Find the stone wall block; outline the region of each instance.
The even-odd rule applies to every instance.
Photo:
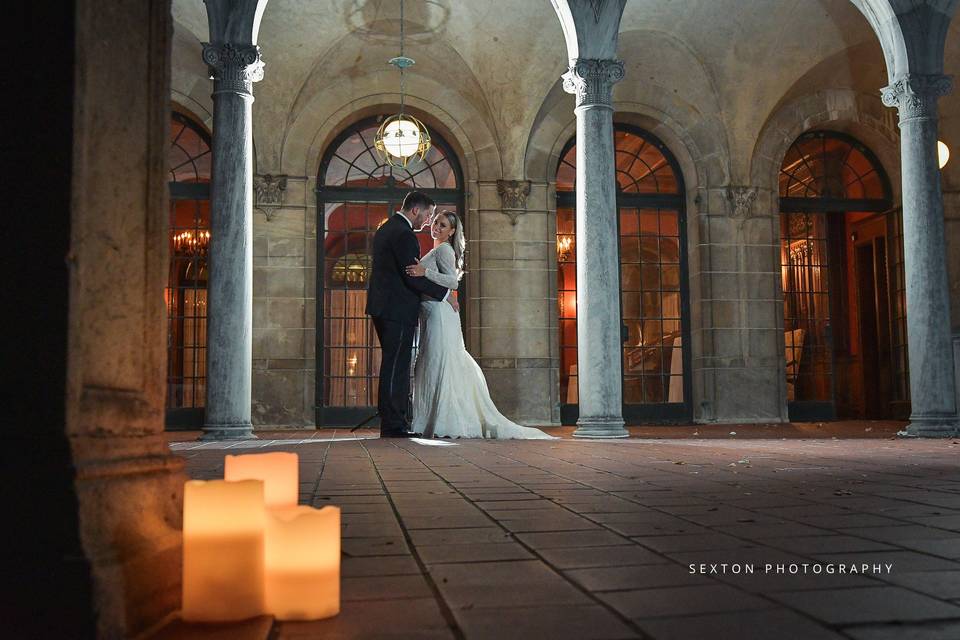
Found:
[[[305,372],[301,370],[288,369],[284,370],[268,369],[253,372],[253,396],[252,419],[255,425],[260,427],[273,426],[301,426],[305,425],[303,406]]]
[[[304,315],[305,305],[304,300],[292,298],[275,298],[269,299],[267,323],[262,327],[267,328],[302,328],[304,325]]]
[[[522,270],[500,269],[498,270],[485,270],[482,274],[480,285],[480,296],[486,298],[516,298],[527,299],[546,298],[548,293],[548,270]]]
[[[254,328],[253,335],[253,353],[255,358],[299,358],[304,356],[304,329],[278,328]]]
[[[550,352],[549,332],[544,328],[515,328],[483,327],[482,333],[482,357],[517,358],[534,358],[547,356]]]
[[[780,273],[780,249],[779,245],[767,244],[765,245],[744,245],[742,249],[744,253],[744,267],[746,272]]]
[[[480,307],[485,327],[514,328],[540,328],[549,326],[548,314],[556,313],[555,306],[547,305],[543,299],[507,299],[485,298],[480,300]]]
[[[478,248],[479,263],[473,266],[483,268],[488,260],[513,260],[515,243],[506,241],[482,241],[475,244]]]
[[[721,370],[715,372],[714,412],[713,421],[766,422],[780,422],[779,397],[779,372],[776,368],[767,369],[753,367]]]
[[[263,288],[260,295],[264,295],[268,297],[287,297],[300,298],[304,297],[305,269],[294,267],[272,267],[254,270],[255,288],[259,278],[262,282]]]

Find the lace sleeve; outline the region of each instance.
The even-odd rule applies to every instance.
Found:
[[[448,244],[444,244],[438,249],[435,254],[439,270],[428,268],[426,270],[425,276],[428,280],[450,289],[456,290],[459,285],[459,279],[456,272],[454,249]]]

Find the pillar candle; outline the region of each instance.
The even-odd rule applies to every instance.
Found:
[[[224,456],[224,479],[230,481],[254,479],[264,481],[265,503],[270,509],[293,507],[297,505],[299,488],[298,457],[297,453],[281,452]]]
[[[256,480],[234,482],[214,481],[189,481],[185,483],[183,523],[183,587],[182,618],[188,621],[225,621],[240,620],[264,614],[264,558],[265,512],[263,482]]]
[[[267,610],[279,620],[314,620],[336,615],[340,608],[340,508],[327,506],[319,510],[308,506],[269,512],[267,517],[265,566]]]

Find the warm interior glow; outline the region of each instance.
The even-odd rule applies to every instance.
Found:
[[[261,615],[265,612],[264,579],[264,540],[265,518],[263,482],[255,480],[229,482],[221,480],[205,481],[186,481],[184,488],[182,616],[184,620],[200,622],[235,621]]]
[[[948,146],[942,141],[938,141],[937,145],[938,147],[938,152],[939,168],[943,168],[949,160],[950,156],[950,151]]]
[[[306,506],[270,512],[267,519],[265,570],[267,610],[279,620],[313,620],[334,616],[340,612],[340,508],[331,506],[318,509]]]
[[[264,484],[264,500],[267,508],[281,508],[296,507],[298,500],[299,483],[298,466],[298,457],[297,453],[281,452],[260,453],[262,454],[226,455],[224,463],[224,479],[228,481],[249,480],[262,480]]]
[[[421,139],[419,127],[413,122],[407,119],[399,118],[387,124],[383,133],[383,142],[386,151],[395,157],[402,158],[407,158],[419,152]]]
[[[201,230],[196,232],[189,230],[173,235],[174,251],[176,254],[194,256],[206,256],[208,252],[211,235],[210,231],[206,230]]]

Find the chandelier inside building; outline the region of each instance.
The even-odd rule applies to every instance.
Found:
[[[208,251],[211,234],[208,230],[191,231],[189,230],[173,235],[173,248],[175,253],[179,255],[194,257],[205,257]]]
[[[404,55],[404,0],[400,1],[400,55],[388,61],[400,71],[400,109],[398,113],[385,119],[381,125],[375,137],[375,147],[384,161],[391,166],[405,167],[410,159],[414,157],[422,159],[429,149],[431,144],[429,132],[421,121],[405,112],[405,69],[415,64],[414,60]]]

